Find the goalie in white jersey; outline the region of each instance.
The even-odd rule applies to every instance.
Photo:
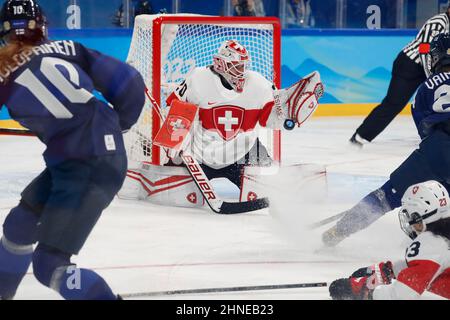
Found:
[[[198,122],[192,132],[192,142],[190,150],[196,159],[208,167],[215,169],[221,169],[237,162],[242,163],[250,161],[244,158],[258,142],[258,125],[267,126],[274,105],[273,84],[258,73],[248,69],[249,55],[246,49],[235,41],[226,41],[221,47],[218,54],[213,57],[214,64],[210,66],[195,68],[176,90],[166,99],[169,106],[174,98],[199,106]],[[265,165],[267,158],[267,153],[261,144],[252,162],[261,162]],[[268,126],[276,127],[280,125],[273,120]]]
[[[408,187],[402,199],[402,206],[399,213],[400,224],[402,229],[412,240],[405,253],[405,258],[397,262],[380,263],[370,267],[360,269],[353,273],[351,277],[335,280],[330,285],[330,294],[333,299],[349,299],[364,300],[368,299],[381,300],[392,300],[417,299],[426,291],[450,300],[450,199],[447,191],[438,181],[428,181]]]
[[[179,151],[187,150],[201,165],[208,179],[227,178],[239,188],[241,188],[243,171],[247,165],[269,166],[273,162],[264,146],[258,140],[258,127],[266,127],[271,129],[292,128],[296,123],[299,127],[314,112],[318,105],[318,99],[323,95],[323,87],[318,72],[314,72],[287,89],[277,90],[273,84],[258,72],[250,70],[251,57],[246,48],[235,40],[227,40],[220,47],[217,54],[212,57],[212,65],[194,68],[185,79],[168,97],[166,101],[168,106],[177,100],[198,106],[197,118],[192,125],[188,138],[184,139],[182,150],[167,152],[166,164],[170,165],[182,163],[176,159]],[[186,195],[191,196],[197,189],[193,186],[182,191],[181,203],[172,196],[160,202],[182,206],[186,205]],[[160,174],[162,170],[173,175],[184,174],[178,167],[160,167],[155,170]],[[199,199],[198,193],[187,202]]]

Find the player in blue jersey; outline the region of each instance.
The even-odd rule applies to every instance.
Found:
[[[432,75],[419,87],[412,110],[413,117],[419,134],[422,140],[419,146],[396,170],[391,173],[390,178],[385,184],[365,197],[355,206],[346,212],[336,225],[325,232],[322,237],[324,244],[334,246],[350,235],[365,228],[386,213],[400,206],[400,201],[406,189],[411,185],[430,180],[439,181],[448,191],[450,186],[450,34],[440,34],[430,43],[431,71]]]
[[[144,81],[135,69],[117,60],[88,49],[74,41],[48,41],[46,30],[46,20],[37,2],[32,0],[7,0],[2,7],[0,19],[5,34],[6,46],[0,49],[0,105],[6,105],[12,118],[33,132],[46,146],[44,157],[47,168],[24,189],[19,205],[12,209],[3,224],[3,234],[0,245],[0,299],[12,299],[31,262],[35,277],[44,285],[55,290],[65,299],[118,299],[103,278],[91,270],[79,268],[71,262],[71,256],[80,251],[102,212],[110,203],[122,184],[126,175],[127,163],[122,134],[136,122],[144,104]],[[101,92],[110,105],[99,100],[93,94],[94,89]]]

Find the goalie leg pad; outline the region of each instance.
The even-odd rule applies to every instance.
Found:
[[[182,207],[202,207],[204,203],[203,197],[189,173],[185,167],[171,166],[158,166],[147,163],[142,163],[138,169],[130,169],[127,173],[127,178],[121,191],[118,196],[123,199],[145,200],[160,205]]]
[[[259,198],[267,197],[267,189],[264,185],[264,181],[261,181],[263,176],[268,175],[272,175],[276,173],[279,167],[275,166],[268,167],[252,166],[245,166],[243,172],[241,183],[240,202],[247,201],[253,201]]]

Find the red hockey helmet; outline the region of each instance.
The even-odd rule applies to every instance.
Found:
[[[221,46],[217,54],[213,56],[214,63],[213,66],[214,70],[225,78],[228,83],[232,86],[235,91],[242,93],[246,78],[246,73],[250,59],[248,52],[245,47],[235,40],[226,40]]]

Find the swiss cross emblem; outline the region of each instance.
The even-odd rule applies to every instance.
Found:
[[[247,196],[247,201],[255,201],[257,198],[257,194],[254,192],[249,192]]]
[[[186,198],[188,201],[194,204],[198,203],[197,202],[197,194],[194,192],[193,192],[189,194]]]
[[[238,134],[243,122],[245,113],[244,109],[236,106],[222,106],[213,109],[213,115],[214,125],[220,135],[223,139],[227,141],[232,139]]]
[[[177,135],[182,136],[184,132],[184,131],[188,129],[190,125],[190,121],[187,119],[181,116],[176,116],[172,115],[170,116],[169,116],[166,122],[168,131],[171,135]],[[174,142],[176,139],[177,141],[176,136]]]

